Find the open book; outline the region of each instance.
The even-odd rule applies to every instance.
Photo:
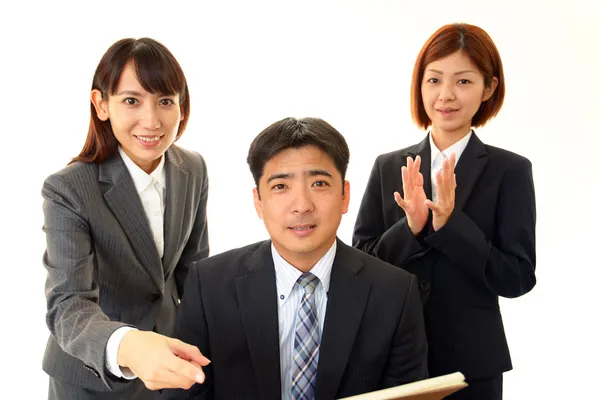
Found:
[[[398,399],[407,400],[439,400],[467,386],[464,380],[465,378],[463,374],[459,372],[454,373],[390,388],[345,398],[340,400],[394,400]]]

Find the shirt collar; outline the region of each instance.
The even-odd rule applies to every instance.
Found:
[[[161,189],[166,190],[166,174],[164,166],[165,164],[165,155],[163,154],[157,168],[149,175],[134,163],[119,145],[118,150],[131,176],[137,191],[139,195],[144,191],[154,182],[158,183]]]
[[[271,242],[271,250],[275,269],[277,290],[280,306],[286,302],[290,295],[298,278],[303,274],[297,269],[287,262],[277,251]],[[336,240],[326,253],[313,267],[310,272],[318,278],[326,294],[329,289],[332,268],[337,248],[337,241]]]
[[[473,133],[472,129],[467,135],[443,151],[440,151],[435,144],[433,140],[431,132],[429,134],[429,139],[431,154],[431,166],[435,166],[433,165],[436,164],[436,160],[439,155],[442,157],[440,161],[443,161],[443,159],[448,158],[452,153],[456,153],[456,164],[464,151]]]

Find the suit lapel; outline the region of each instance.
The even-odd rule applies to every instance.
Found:
[[[363,266],[361,261],[352,256],[351,252],[347,246],[338,240],[336,255],[333,264],[324,325],[320,349],[316,389],[316,398],[335,398],[339,386],[348,361],[369,295],[370,285],[360,279],[359,273]]]
[[[108,206],[116,217],[129,240],[136,256],[157,286],[162,291],[164,280],[162,274],[162,264],[139,196],[136,190],[132,179],[119,155],[118,154],[99,166],[99,181],[109,184],[108,190],[103,194]]]
[[[464,207],[470,195],[487,163],[487,153],[484,145],[477,136],[473,133],[467,145],[456,166],[455,171],[457,186],[455,196],[455,211],[461,211]]]
[[[266,241],[248,258],[248,274],[237,278],[235,282],[241,317],[245,331],[258,385],[260,399],[281,399],[281,383],[279,337],[277,295],[275,271],[271,253],[270,241]]]
[[[184,216],[186,209],[186,200],[188,189],[188,172],[182,169],[183,162],[175,150],[171,147],[165,154],[166,183],[165,214],[164,230],[165,244],[163,259],[164,275],[167,276],[175,268],[174,257],[181,242],[181,236],[184,224]]]
[[[420,171],[423,176],[424,184],[424,190],[427,198],[430,199],[432,198],[431,169],[431,150],[429,140],[429,133],[423,141],[418,144],[408,151],[408,154],[414,159],[418,154],[421,158],[421,164]],[[402,160],[403,165],[406,165],[406,160]]]

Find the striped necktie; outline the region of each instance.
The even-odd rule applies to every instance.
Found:
[[[310,273],[305,273],[297,279],[297,284],[304,289],[304,292],[298,312],[296,320],[296,328],[294,346],[292,378],[292,398],[295,400],[313,400],[315,396],[316,381],[320,341],[315,302],[315,296],[314,292],[319,280],[316,276]]]

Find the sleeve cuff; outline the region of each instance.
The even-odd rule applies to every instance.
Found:
[[[124,326],[114,331],[107,342],[106,351],[106,367],[110,373],[119,378],[130,380],[136,379],[138,377],[128,368],[121,368],[117,362],[118,350],[123,336],[128,332],[132,330],[136,330],[138,329],[128,326]]]

